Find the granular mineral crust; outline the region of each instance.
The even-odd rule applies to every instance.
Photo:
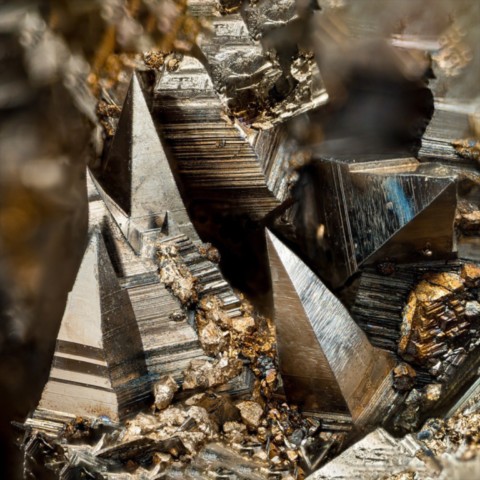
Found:
[[[426,275],[410,294],[404,313],[399,344],[399,353],[405,360],[427,367],[432,375],[439,380],[445,382],[455,373],[456,368],[460,367],[467,357],[467,352],[475,350],[478,343],[478,311],[476,307],[475,292],[475,286],[478,273],[478,266],[471,264],[464,264],[459,273],[442,273]]]

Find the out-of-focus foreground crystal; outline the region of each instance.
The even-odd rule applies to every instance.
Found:
[[[455,478],[478,471],[479,425],[480,312],[479,95],[474,80],[480,62],[475,28],[480,13],[474,2],[424,1],[424,11],[415,2],[328,0],[120,0],[6,3],[0,5],[1,59],[8,68],[2,77],[0,151],[8,160],[2,167],[11,184],[0,205],[2,259],[0,277],[15,279],[9,287],[5,281],[5,298],[25,316],[10,314],[0,341],[13,336],[26,345],[29,328],[48,317],[43,335],[51,340],[43,356],[53,358],[49,373],[39,377],[34,397],[22,407],[23,421],[14,423],[21,435],[25,478],[95,479],[200,479]],[[13,206],[30,214],[24,220],[40,250],[28,263],[19,260],[30,245],[24,239],[16,245],[17,220]],[[47,292],[55,292],[58,301],[49,305]],[[46,202],[38,215],[31,205]],[[71,273],[60,274],[62,261]]]

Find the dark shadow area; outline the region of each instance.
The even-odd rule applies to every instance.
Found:
[[[190,217],[202,240],[210,243],[218,249],[221,256],[220,267],[228,282],[247,296],[261,313],[270,314],[272,309],[270,294],[270,279],[264,232],[264,225],[259,222],[254,222],[244,216],[238,216],[224,212],[213,205],[196,203],[191,205],[189,209]]]

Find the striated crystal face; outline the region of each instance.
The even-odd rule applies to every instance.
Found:
[[[36,2],[3,2],[0,6],[0,143],[2,188],[0,195],[0,283],[5,321],[0,328],[0,382],[5,383],[5,421],[14,423],[20,448],[5,469],[6,478],[113,479],[409,479],[479,478],[480,260],[479,93],[478,8],[474,1],[380,2],[376,0],[103,0]]]

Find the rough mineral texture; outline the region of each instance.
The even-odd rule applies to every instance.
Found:
[[[0,407],[1,479],[189,480],[450,479],[479,478],[480,438],[480,179],[479,10],[475,0],[405,2],[370,0],[6,0],[0,2]],[[12,431],[22,449],[13,449]]]
[[[153,387],[154,399],[154,405],[157,410],[162,410],[169,406],[173,399],[175,393],[178,389],[178,385],[174,379],[170,376],[161,378]]]
[[[432,375],[441,380],[446,380],[465,359],[468,351],[475,349],[478,341],[476,335],[470,335],[478,330],[478,309],[472,295],[478,273],[478,266],[467,264],[462,267],[460,274],[446,273],[428,275],[419,283],[409,297],[408,302],[405,308],[402,326],[402,333],[399,343],[399,354],[405,359],[420,365],[426,365]]]

